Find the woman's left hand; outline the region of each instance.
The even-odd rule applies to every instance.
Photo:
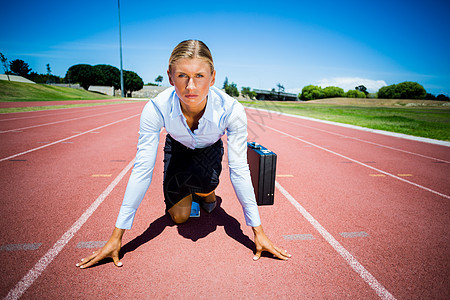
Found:
[[[263,251],[267,251],[271,253],[276,257],[282,260],[287,260],[292,256],[285,250],[283,250],[274,245],[265,234],[263,230],[261,225],[257,227],[253,227],[254,236],[254,240],[256,247],[256,252],[254,257],[252,259],[256,261],[260,258]]]

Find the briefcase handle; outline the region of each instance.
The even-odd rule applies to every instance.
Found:
[[[259,143],[253,142],[248,142],[248,146],[253,149],[261,149],[261,145],[257,144]]]

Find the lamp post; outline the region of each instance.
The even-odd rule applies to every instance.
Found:
[[[118,0],[118,5],[119,23],[119,32],[120,50],[120,74],[121,92],[121,96],[124,97],[124,88],[123,73],[122,54],[122,45],[121,32],[120,13],[120,0]]]

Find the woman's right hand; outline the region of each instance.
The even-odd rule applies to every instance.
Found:
[[[75,265],[81,269],[84,269],[89,267],[106,258],[112,258],[115,266],[120,267],[123,265],[119,258],[119,254],[121,247],[122,239],[125,229],[120,229],[116,227],[113,232],[113,233],[107,243],[100,249],[96,251],[91,255],[83,259]]]

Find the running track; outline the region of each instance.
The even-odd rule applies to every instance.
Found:
[[[134,299],[139,298],[299,298],[374,299],[449,298],[449,250],[450,147],[408,140],[272,113],[248,109],[249,139],[263,144],[278,154],[275,206],[259,207],[265,232],[275,244],[287,249],[294,256],[287,262],[265,257],[253,262],[252,232],[245,224],[242,212],[229,181],[226,159],[217,194],[221,197],[220,206],[210,216],[203,212],[201,217],[179,226],[174,225],[164,213],[162,194],[162,150],[158,155],[153,181],[140,207],[132,230],[126,232],[123,242],[123,268],[117,268],[108,262],[86,270],[76,269],[75,264],[102,244],[110,235],[120,206],[135,153],[140,114],[145,102],[0,115],[0,169],[1,225],[0,248],[1,270],[0,295],[11,299],[110,298]]]

